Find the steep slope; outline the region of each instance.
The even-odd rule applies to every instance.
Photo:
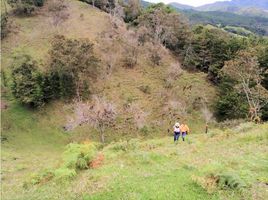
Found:
[[[167,81],[171,68],[175,65],[179,67],[179,61],[168,51],[164,48],[160,49],[162,59],[160,66],[154,66],[149,59],[150,47],[139,47],[137,66],[133,69],[127,69],[122,66],[122,59],[123,53],[120,49],[124,48],[127,44],[121,44],[120,41],[115,41],[114,47],[110,53],[117,57],[114,68],[109,76],[100,78],[93,86],[93,93],[105,96],[115,104],[122,118],[118,123],[118,134],[126,134],[129,124],[124,121],[128,117],[125,111],[125,104],[132,103],[143,109],[148,117],[148,122],[147,126],[152,128],[161,124],[161,130],[154,134],[164,134],[168,128],[170,121],[169,117],[171,110],[174,114],[173,120],[177,118],[186,118],[190,120],[194,120],[203,118],[200,114],[193,115],[194,108],[193,101],[200,105],[200,99],[205,99],[206,103],[210,106],[215,98],[215,89],[206,79],[206,75],[202,73],[190,73],[182,70],[179,78],[173,82],[171,88],[167,88]],[[7,73],[12,60],[12,54],[20,52],[25,52],[31,55],[42,63],[45,70],[51,40],[55,34],[61,34],[71,38],[89,38],[95,45],[95,50],[98,57],[102,60],[101,64],[105,70],[106,65],[105,61],[106,55],[103,49],[106,44],[102,34],[113,31],[113,25],[108,14],[93,8],[84,3],[74,1],[70,1],[67,10],[69,16],[67,20],[57,26],[53,26],[53,15],[48,11],[49,5],[42,8],[36,16],[28,18],[13,17],[17,27],[17,32],[10,35],[3,40],[2,49],[2,67]],[[121,23],[120,28],[114,30],[114,37],[121,37],[122,40],[130,34],[125,25]],[[182,105],[183,113],[175,108],[171,108],[174,103]],[[185,96],[180,95],[186,88],[190,88]],[[145,93],[142,88],[147,88],[151,91]],[[208,89],[202,92],[202,88]],[[135,132],[134,128],[131,132]]]
[[[216,90],[206,79],[206,74],[181,71],[180,77],[172,83],[173,87],[167,89],[166,80],[172,64],[179,66],[178,60],[168,51],[164,48],[160,49],[162,53],[161,66],[154,66],[148,58],[149,47],[140,47],[137,66],[133,69],[127,69],[123,67],[119,58],[110,76],[102,75],[94,85],[93,92],[108,99],[115,104],[119,114],[115,128],[106,132],[107,142],[124,138],[161,136],[168,134],[167,131],[177,118],[183,118],[188,119],[194,134],[199,132],[204,127],[204,118],[199,111],[201,105],[200,99],[204,99],[208,107],[213,103],[216,95]],[[99,142],[99,136],[95,129],[89,126],[81,126],[68,133],[64,132],[63,127],[66,123],[67,117],[72,115],[72,102],[62,100],[57,102],[53,102],[38,110],[28,109],[17,103],[10,93],[9,88],[2,88],[2,104],[6,108],[2,109],[1,137],[2,147],[1,151],[2,157],[2,199],[48,199],[56,193],[49,192],[45,194],[41,192],[27,193],[24,182],[31,179],[33,173],[37,173],[46,168],[52,168],[58,165],[60,156],[63,151],[65,145],[72,141],[94,140]],[[68,1],[68,18],[56,24],[57,18],[49,9],[51,1],[47,1],[44,7],[31,17],[22,17],[10,16],[14,26],[13,32],[2,40],[2,69],[9,77],[13,54],[26,53],[30,55],[41,63],[42,70],[46,70],[51,40],[55,34],[62,34],[69,38],[87,38],[95,44],[94,48],[98,57],[105,58],[103,47],[103,32],[111,32],[113,25],[108,14],[79,1]],[[147,116],[145,122],[146,128],[138,130],[132,121],[126,121],[133,116],[125,111],[125,106],[132,103],[143,110]],[[126,27],[123,23],[121,28],[115,30],[115,34],[121,36],[130,34]],[[112,49],[112,54],[118,52],[121,57],[120,42],[115,44],[116,48]],[[151,92],[143,92],[141,88],[149,88]],[[105,68],[104,58],[100,64]]]

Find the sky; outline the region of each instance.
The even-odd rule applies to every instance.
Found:
[[[187,5],[195,6],[199,6],[207,4],[216,2],[217,1],[228,1],[226,0],[144,0],[146,1],[156,3],[162,2],[168,4],[166,3],[175,2]]]

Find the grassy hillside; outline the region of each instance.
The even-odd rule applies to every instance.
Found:
[[[77,176],[68,180],[43,180],[40,184],[31,185],[32,179],[47,170],[56,168],[62,163],[61,156],[65,145],[69,141],[68,136],[52,124],[56,123],[46,113],[42,115],[31,113],[15,104],[9,111],[3,113],[4,120],[2,129],[6,130],[2,136],[9,139],[2,143],[2,199],[81,199],[173,199],[267,199],[267,159],[268,124],[261,125],[245,124],[229,129],[213,129],[207,135],[194,132],[188,136],[186,142],[179,141],[178,145],[173,144],[173,136],[143,140],[139,139],[123,140],[112,143],[98,150],[104,155],[104,163],[98,168],[78,172]],[[227,185],[218,185],[217,181],[222,179]],[[57,115],[58,110],[52,112]]]
[[[116,131],[118,136],[114,136],[114,129],[107,134],[114,138],[118,138],[122,135],[131,135],[124,130],[132,131],[135,135],[137,131],[134,129],[128,130],[130,125],[125,120],[129,117],[125,110],[125,104],[134,103],[144,110],[147,115],[147,124],[151,134],[156,135],[162,135],[167,133],[167,130],[170,126],[170,114],[174,114],[172,122],[177,118],[184,118],[193,121],[204,122],[203,116],[198,111],[201,107],[200,99],[204,100],[208,107],[212,105],[216,94],[216,90],[206,78],[206,74],[202,73],[191,73],[181,70],[180,78],[172,83],[172,87],[168,88],[166,80],[173,64],[179,65],[179,59],[174,57],[171,53],[164,49],[160,49],[162,58],[160,66],[154,66],[148,59],[149,47],[139,47],[138,60],[137,66],[133,69],[128,69],[121,67],[122,45],[120,41],[116,41],[110,53],[118,52],[119,55],[112,73],[107,77],[103,75],[104,77],[95,82],[92,89],[95,94],[103,95],[116,105],[117,110],[119,114],[118,124]],[[76,1],[69,1],[68,6],[69,18],[58,26],[51,25],[52,21],[52,17],[48,10],[49,3],[36,14],[38,15],[31,17],[11,17],[18,28],[16,33],[12,33],[2,41],[2,69],[8,74],[10,65],[12,61],[12,56],[18,52],[24,52],[36,58],[41,64],[44,71],[47,65],[48,52],[50,48],[51,40],[55,34],[62,34],[70,38],[87,38],[95,44],[94,48],[98,57],[103,58],[106,45],[102,38],[102,33],[112,30],[112,24],[108,14],[97,9],[94,9],[86,4]],[[119,30],[115,30],[117,36],[130,34],[126,26],[122,25]],[[54,106],[59,110],[63,109],[68,110],[68,104]],[[174,104],[179,104],[183,112],[171,105]],[[62,121],[57,125],[61,127],[65,124]],[[105,58],[101,63],[105,68]],[[148,88],[148,92],[144,92],[142,88]],[[193,110],[197,110],[196,114],[192,114]],[[84,132],[82,127],[78,131]],[[156,126],[158,131],[153,131]],[[198,126],[193,128],[198,131]],[[187,87],[189,91],[184,91]],[[187,95],[182,96],[183,92]],[[201,90],[205,87],[207,90]]]

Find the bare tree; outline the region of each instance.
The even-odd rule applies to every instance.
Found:
[[[112,17],[113,16],[116,18],[123,19],[125,15],[124,10],[124,8],[120,5],[118,1],[115,1],[113,10],[111,10]]]
[[[201,107],[201,111],[204,118],[206,122],[205,131],[205,133],[208,133],[208,125],[211,120],[213,116],[213,114],[211,113],[206,105],[204,105],[202,109]]]
[[[118,34],[114,34],[111,32],[104,32],[101,36],[99,40],[98,46],[101,51],[101,53],[102,59],[101,57],[102,63],[103,61],[106,67],[105,74],[104,78],[105,77],[110,76],[112,72],[116,65],[119,61],[121,57],[121,49],[117,42],[118,38]]]
[[[167,71],[167,76],[165,80],[166,82],[166,88],[171,88],[173,85],[174,81],[176,81],[183,72],[183,71],[179,63],[172,63],[169,67]]]
[[[123,65],[128,68],[133,68],[136,66],[138,59],[138,38],[136,32],[132,31],[129,31],[125,33],[124,38],[124,56],[125,54],[123,61]]]
[[[52,24],[56,27],[63,23],[64,21],[68,19],[69,15],[68,10],[68,4],[63,0],[54,0],[49,3],[48,9],[51,13],[52,19]]]
[[[160,7],[156,8],[150,12],[146,12],[142,14],[142,15],[138,17],[139,26],[144,26],[150,30],[150,35],[153,39],[155,41],[161,43],[170,48],[174,50],[178,48],[183,49],[187,42],[191,32],[190,31],[187,20],[181,15],[177,13],[169,12],[167,12],[165,6],[158,6]]]
[[[258,60],[255,55],[253,50],[249,51],[240,51],[235,59],[232,60],[225,63],[223,70],[224,74],[226,74],[237,82],[236,89],[244,93],[247,99],[249,107],[249,112],[251,121],[260,121],[260,117],[261,111],[263,104],[262,98],[267,98],[267,91],[261,84],[262,78],[261,74],[262,74],[261,68],[259,66]]]
[[[168,71],[168,77],[172,78],[173,80],[177,80],[179,77],[183,72],[183,71],[179,63],[173,63],[169,66]]]
[[[138,129],[140,129],[144,127],[146,123],[146,119],[148,115],[148,113],[147,113],[136,104],[131,104],[128,109],[128,113],[129,111],[133,116],[134,123],[135,123]]]
[[[105,129],[113,126],[115,122],[116,116],[117,115],[115,109],[114,105],[112,103],[108,102],[103,98],[102,98],[95,96],[93,99],[92,103],[87,103],[80,101],[76,101],[74,105],[74,117],[69,119],[67,125],[65,126],[67,130],[69,130],[73,129],[78,126],[80,126],[83,124],[89,124],[96,128],[99,132],[100,134],[101,142],[105,143]]]

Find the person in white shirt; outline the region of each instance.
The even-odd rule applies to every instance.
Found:
[[[174,144],[177,140],[178,141],[180,134],[180,123],[177,122],[177,124],[176,122],[173,128],[174,130]]]

